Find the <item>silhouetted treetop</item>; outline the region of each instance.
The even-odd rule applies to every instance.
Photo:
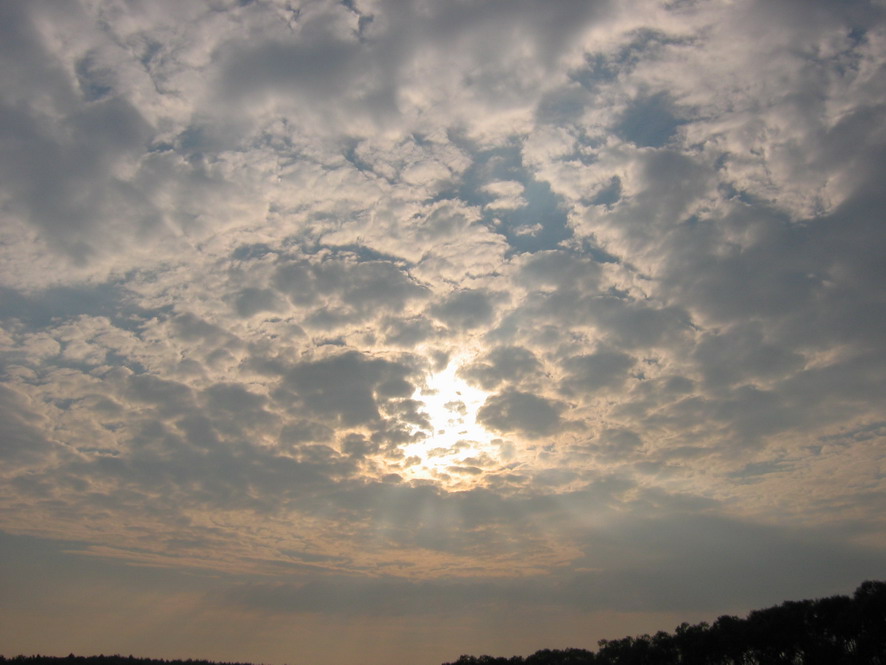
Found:
[[[672,633],[658,632],[653,636],[645,635],[600,641],[596,652],[581,649],[543,650],[526,657],[496,658],[489,656],[461,656],[457,661],[443,665],[886,665],[886,581],[866,581],[859,586],[852,597],[836,596],[813,600],[787,601],[777,606],[753,611],[744,619],[733,616],[721,616],[712,625],[705,622],[693,625],[682,623]]]

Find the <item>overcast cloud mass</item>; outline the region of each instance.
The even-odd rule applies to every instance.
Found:
[[[436,665],[465,653],[526,654],[540,648],[595,647],[597,640],[663,629],[792,599],[851,592],[862,580],[886,577],[886,187],[886,5],[878,0],[240,0],[0,1],[0,642],[5,654],[130,653],[143,656],[343,665]]]

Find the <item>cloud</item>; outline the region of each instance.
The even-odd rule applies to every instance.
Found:
[[[477,290],[463,290],[452,293],[442,302],[432,307],[432,314],[449,326],[458,329],[467,329],[476,328],[490,322],[494,314],[493,299],[490,294]]]
[[[410,366],[379,359],[368,359],[355,352],[349,352],[327,359],[297,364],[286,372],[277,395],[277,400],[286,400],[290,395],[296,403],[302,403],[310,412],[346,425],[367,424],[376,421],[380,416],[378,401],[398,397],[403,398],[408,397],[415,391],[408,379],[413,370]]]
[[[541,366],[532,351],[521,347],[497,347],[489,352],[482,361],[463,367],[460,371],[460,375],[469,380],[475,381],[485,390],[491,390],[495,388],[503,381],[518,381],[523,378],[537,374]]]
[[[560,414],[565,406],[561,403],[539,397],[534,394],[511,390],[488,398],[478,413],[478,419],[481,423],[501,432],[518,432],[532,439],[554,433],[560,424]]]
[[[604,349],[594,353],[567,359],[564,364],[568,367],[569,376],[564,385],[566,394],[574,394],[578,393],[586,395],[605,388],[616,388],[623,384],[628,378],[628,372],[636,361],[627,354]]]
[[[846,591],[881,563],[884,324],[884,12],[875,2],[536,2],[177,2],[126,6],[103,0],[87,3],[8,3],[0,9],[0,382],[3,531],[63,541],[98,561],[129,561],[127,580],[140,568],[214,576],[218,591],[154,597],[218,619],[208,604],[230,600],[242,636],[259,614],[269,627],[320,614],[331,627],[367,620],[390,645],[414,614],[453,637],[460,606],[489,622],[484,639],[519,634],[528,651],[543,636],[533,602],[555,615],[564,639],[578,634],[579,615],[614,626],[616,614],[647,631],[675,613],[738,611],[791,597]],[[182,646],[201,642],[182,627]]]
[[[38,425],[40,418],[27,407],[28,399],[15,390],[1,385],[0,400],[0,407],[4,416],[2,456],[9,462],[25,463],[39,460],[51,450],[51,443],[45,439]]]

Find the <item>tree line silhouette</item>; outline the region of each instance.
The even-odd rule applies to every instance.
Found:
[[[714,623],[682,624],[672,633],[661,631],[655,634],[600,641],[596,652],[573,648],[562,650],[542,650],[526,657],[461,656],[458,660],[443,665],[886,665],[886,581],[866,581],[859,586],[852,596],[836,596],[813,600],[789,601],[769,608],[753,611],[744,619],[733,616],[721,616]]]
[[[597,651],[574,648],[540,650],[528,656],[499,657],[463,655],[447,665],[886,665],[886,581],[866,581],[859,586],[851,597],[841,595],[813,600],[789,601],[773,607],[752,611],[744,618],[723,615],[711,624],[704,622],[692,625],[683,622],[672,634],[662,631],[655,634],[599,641]],[[218,663],[202,660],[164,660],[104,655],[83,657],[72,654],[66,657],[32,656],[0,657],[0,665],[249,665],[245,663]]]
[[[170,660],[146,658],[118,655],[78,656],[71,654],[65,657],[38,655],[29,656],[21,655],[9,658],[0,655],[0,662],[4,665],[140,665],[252,665],[251,663],[233,662],[221,662],[191,659],[183,660]]]

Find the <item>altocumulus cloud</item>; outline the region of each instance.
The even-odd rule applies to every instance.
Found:
[[[0,535],[12,581],[0,606],[3,641],[15,652],[143,652],[147,655],[288,662],[296,652],[328,662],[442,663],[464,652],[512,653],[575,645],[800,597],[846,592],[885,565],[883,453],[886,434],[886,280],[883,176],[886,165],[886,18],[880,2],[471,1],[430,3],[386,0],[96,2],[34,2],[0,5]],[[140,629],[120,617],[144,616]]]

